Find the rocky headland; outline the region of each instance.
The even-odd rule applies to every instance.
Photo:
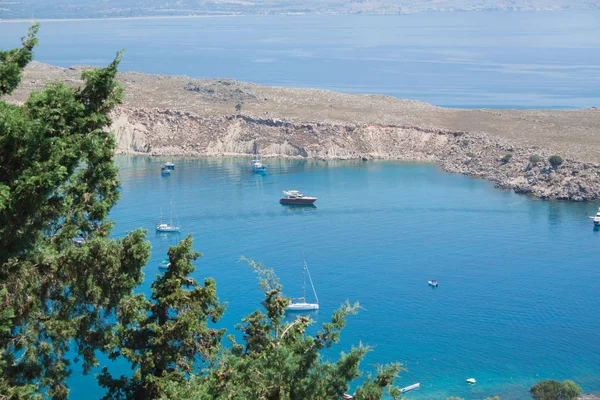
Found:
[[[437,163],[443,170],[493,181],[497,187],[527,194],[537,198],[581,201],[600,200],[600,110],[469,110],[440,108],[421,102],[377,95],[353,95],[321,90],[269,87],[226,79],[197,80],[182,76],[164,76],[127,72],[119,75],[126,92],[124,103],[114,112],[112,128],[116,135],[119,152],[127,154],[195,156],[224,155],[250,155],[258,150],[266,157],[300,157],[322,159],[382,159]],[[34,63],[26,69],[22,87],[7,100],[15,102],[23,102],[30,91],[41,89],[49,81],[63,81],[68,85],[79,86],[82,67],[62,68]],[[565,161],[554,168],[547,160],[552,155],[558,155]]]

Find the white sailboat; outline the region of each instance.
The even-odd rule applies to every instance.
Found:
[[[262,159],[262,155],[260,154],[256,154],[254,159],[251,162],[251,166],[253,171],[256,172],[265,172],[267,167],[263,164]]]
[[[318,297],[306,262],[303,256],[303,297],[299,298],[292,298],[290,304],[286,308],[287,311],[304,311],[319,310],[319,304]],[[306,278],[307,274],[312,288],[316,303],[306,303]]]
[[[173,211],[172,202],[170,202],[170,214],[169,223],[163,223],[162,220],[162,207],[161,209],[160,218],[160,222],[156,226],[156,231],[159,232],[179,232],[180,228],[178,225],[174,225],[173,222],[173,216],[172,218]]]

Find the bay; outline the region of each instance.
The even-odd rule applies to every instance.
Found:
[[[117,158],[122,184],[122,198],[110,215],[116,222],[115,237],[139,227],[146,228],[153,248],[142,291],[147,293],[168,248],[189,233],[194,235],[194,248],[203,253],[193,277],[200,280],[208,276],[216,278],[219,296],[230,304],[221,325],[231,328],[257,307],[262,299],[257,280],[246,264],[237,262],[241,255],[258,260],[275,269],[288,296],[299,296],[302,283],[302,252],[306,257],[322,308],[310,315],[319,324],[327,321],[335,309],[346,300],[359,301],[364,309],[349,320],[340,344],[326,355],[331,358],[359,343],[375,346],[362,367],[368,370],[373,364],[400,361],[406,368],[397,384],[404,386],[421,381],[422,388],[406,397],[410,399],[438,399],[453,395],[473,400],[496,394],[505,399],[527,399],[529,386],[542,379],[574,379],[587,391],[600,391],[600,343],[596,334],[600,331],[600,292],[596,289],[600,274],[595,254],[600,243],[600,235],[586,215],[595,212],[600,204],[535,201],[521,195],[495,189],[489,182],[442,172],[432,165],[387,162],[321,161],[266,159],[267,175],[252,174],[248,158],[175,158],[176,170],[170,177],[160,177],[160,166],[168,159],[122,156]],[[277,203],[282,190],[297,189],[318,197],[315,208],[290,208]],[[182,234],[157,235],[153,229],[162,209],[166,216],[170,200]],[[70,382],[73,398],[102,394],[91,378],[75,374]],[[121,364],[110,365],[113,370],[126,374],[129,370]],[[441,286],[433,290],[426,281],[437,278]],[[478,384],[467,386],[465,378],[476,377]]]
[[[42,21],[39,46],[36,50],[36,60],[64,67],[83,64],[99,66],[109,64],[118,49],[127,49],[121,70],[206,78],[223,77],[269,85],[325,89],[353,93],[375,93],[425,101],[439,106],[477,108],[582,108],[600,105],[600,11],[431,13],[388,16],[265,16],[100,20]],[[17,46],[29,23],[0,21],[0,49]]]

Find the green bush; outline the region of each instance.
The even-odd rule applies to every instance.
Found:
[[[577,384],[572,381],[566,380],[561,383],[561,382],[553,380],[548,380],[544,381],[540,381],[530,389],[530,393],[533,399],[538,400],[572,400],[578,397],[582,393],[582,389]]]
[[[235,110],[238,112],[240,112],[242,108],[242,104],[240,103],[239,103],[235,105]]]
[[[468,152],[467,155],[468,157],[472,158],[476,156],[473,152]]]
[[[534,154],[529,157],[529,162],[534,165],[536,165],[544,160],[543,159],[541,156],[537,155]]]
[[[501,159],[502,164],[506,164],[511,160],[512,156],[512,155],[513,154],[509,153],[507,154],[502,158]]]
[[[557,155],[553,155],[548,158],[548,162],[550,163],[553,168],[557,168],[559,166],[563,163],[563,158]]]

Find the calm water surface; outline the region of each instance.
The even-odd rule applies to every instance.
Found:
[[[107,65],[119,48],[128,50],[120,69],[165,74],[183,74],[193,77],[227,77],[271,85],[321,88],[354,93],[377,93],[422,100],[441,106],[462,107],[574,108],[600,106],[600,11],[568,11],[562,12],[511,12],[429,13],[395,16],[283,16],[81,21],[44,21],[40,33],[40,44],[36,51],[36,60],[62,66],[80,64]],[[0,22],[0,48],[15,47],[29,24]]]
[[[588,217],[599,205],[535,201],[513,193],[494,189],[489,182],[441,172],[433,166],[416,164],[266,160],[267,175],[251,174],[247,158],[176,159],[177,169],[169,178],[162,178],[158,172],[165,158],[120,157],[122,199],[113,211],[117,237],[139,227],[147,228],[153,251],[142,290],[147,291],[169,246],[192,232],[195,249],[203,253],[194,275],[198,280],[208,275],[216,278],[221,299],[230,303],[222,324],[230,328],[257,307],[262,298],[255,276],[245,264],[236,262],[241,255],[260,260],[277,271],[287,295],[300,295],[302,252],[306,255],[322,308],[310,316],[322,324],[344,300],[359,301],[365,309],[349,320],[340,344],[331,355],[361,342],[375,347],[362,367],[399,360],[407,370],[398,381],[402,387],[421,381],[422,388],[408,399],[440,399],[453,394],[473,400],[496,394],[505,399],[526,399],[529,386],[542,379],[574,379],[587,391],[600,391],[600,317],[599,266],[596,255],[600,245],[600,232],[594,230]],[[297,189],[319,197],[315,208],[290,208],[277,203],[283,189]],[[152,229],[162,209],[167,214],[170,198],[182,229],[181,235],[158,235]],[[102,393],[100,389],[91,389],[93,378],[76,375],[71,381],[74,399]],[[441,287],[432,290],[426,281],[437,278]],[[467,386],[465,378],[476,377],[477,385]],[[115,365],[113,370],[127,373],[126,367]]]

